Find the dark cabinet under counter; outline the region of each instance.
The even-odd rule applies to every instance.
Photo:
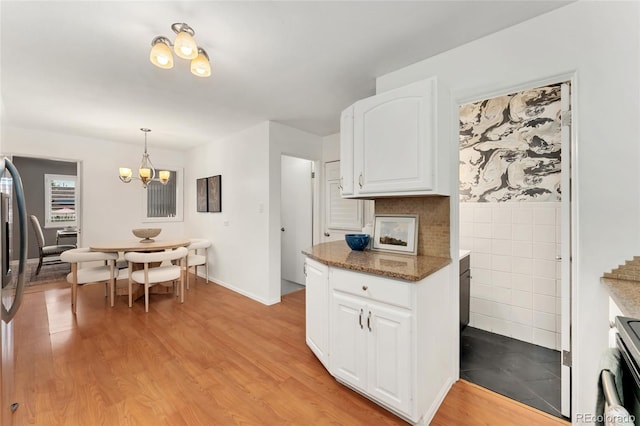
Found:
[[[470,254],[467,254],[460,258],[460,271],[459,284],[460,292],[459,296],[460,300],[460,332],[468,325],[469,321],[470,299],[470,281],[471,277],[470,264]]]

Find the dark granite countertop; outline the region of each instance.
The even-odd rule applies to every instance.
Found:
[[[363,251],[352,251],[344,241],[335,241],[316,245],[302,252],[312,259],[328,265],[387,277],[409,281],[419,281],[451,263],[451,259],[438,257],[420,255],[416,256],[398,254],[367,250]]]

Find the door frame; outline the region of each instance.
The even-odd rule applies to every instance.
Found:
[[[83,161],[78,159],[57,157],[42,155],[24,154],[17,152],[11,152],[3,154],[3,155],[9,158],[13,161],[14,157],[19,157],[55,161],[67,162],[76,164],[76,183],[77,225],[77,232],[76,243],[78,247],[82,247],[83,207],[82,201]]]
[[[577,248],[577,187],[576,183],[577,171],[576,162],[577,142],[577,124],[578,120],[576,95],[577,91],[577,71],[572,71],[539,79],[526,81],[516,85],[487,88],[472,88],[461,90],[451,90],[451,125],[453,146],[459,147],[459,107],[464,104],[539,87],[570,82],[570,107],[572,116],[569,128],[569,139],[567,143],[570,153],[569,158],[562,156],[561,169],[569,168],[569,197],[562,196],[561,205],[563,212],[561,228],[562,234],[561,238],[562,252],[561,268],[569,274],[568,282],[561,278],[563,299],[569,303],[561,309],[561,344],[560,352],[567,351],[572,362],[571,369],[575,368],[578,363],[572,348],[576,348],[576,335],[572,331],[572,326],[576,321],[577,311],[576,307]],[[451,196],[450,200],[451,234],[451,247],[452,259],[458,259],[460,230],[459,193],[459,149],[451,149],[451,156]],[[460,379],[460,367],[459,290],[458,286],[452,286],[451,299],[451,330],[456,337],[452,343],[452,350],[455,358],[453,377]],[[568,383],[563,380],[560,386],[569,390],[569,396],[561,395],[561,413],[571,419],[571,407],[576,407],[577,392],[572,392],[572,378],[569,374]],[[452,262],[451,281],[457,282],[459,275],[459,262]],[[562,149],[566,148],[563,140]]]
[[[318,177],[318,161],[308,159],[298,155],[294,155],[282,152],[280,155],[280,175],[282,175],[282,161],[284,156],[306,161],[310,163],[312,173],[310,178],[311,192],[310,202],[311,218],[311,225],[310,229],[311,239],[311,246],[317,241],[316,237],[317,219],[318,215],[317,210],[319,204],[317,200],[318,193],[317,186],[319,180]],[[280,227],[282,227],[282,207],[283,193],[282,191],[283,183],[281,178],[280,183]],[[280,281],[282,282],[283,278],[282,273],[282,264],[283,260],[282,256],[283,246],[281,242],[280,246]],[[281,237],[280,235],[282,242],[282,234]]]

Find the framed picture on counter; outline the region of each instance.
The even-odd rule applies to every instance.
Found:
[[[415,255],[417,254],[418,220],[418,215],[375,215],[373,242],[372,249],[374,250]]]

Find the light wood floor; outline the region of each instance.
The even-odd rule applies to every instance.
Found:
[[[265,306],[217,285],[198,280],[186,294],[183,306],[170,295],[152,295],[149,314],[145,314],[142,299],[129,310],[125,297],[119,297],[114,308],[108,307],[101,284],[79,288],[77,317],[70,313],[70,290],[62,283],[32,287],[25,295],[21,309],[15,319],[16,353],[16,394],[21,406],[15,414],[15,425],[272,425],[307,425],[330,424],[355,425],[399,425],[405,422],[336,382],[311,353],[304,341],[304,290],[287,295],[279,305]],[[436,425],[555,425],[563,422],[491,392],[461,381],[455,384],[432,423]]]

